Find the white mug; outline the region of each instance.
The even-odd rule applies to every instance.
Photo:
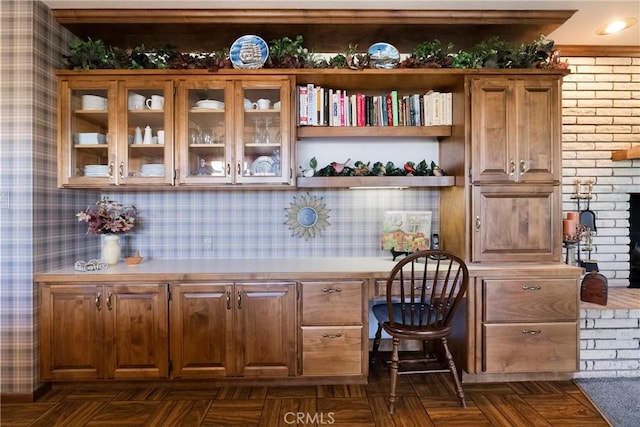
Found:
[[[268,99],[258,99],[256,103],[254,104],[255,108],[260,109],[269,109],[270,107],[271,101]]]
[[[164,144],[165,138],[165,131],[163,130],[158,130],[157,133],[157,143],[160,144]]]
[[[145,96],[132,92],[130,92],[128,96],[128,109],[131,110],[143,110],[145,106],[145,100],[146,100]]]
[[[157,95],[153,95],[148,100],[147,98],[145,102],[147,107],[148,108],[152,110],[162,110],[164,107],[164,97],[162,96]]]
[[[254,103],[252,103],[252,101],[246,98],[244,98],[244,109],[246,110],[250,110],[254,109]]]

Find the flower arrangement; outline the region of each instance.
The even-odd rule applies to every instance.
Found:
[[[122,234],[133,230],[136,224],[137,210],[135,206],[125,206],[115,201],[104,199],[96,202],[95,206],[90,206],[84,211],[77,212],[76,216],[79,222],[86,222],[88,225],[87,234]]]

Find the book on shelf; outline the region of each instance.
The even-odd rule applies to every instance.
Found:
[[[296,99],[296,123],[301,126],[351,126],[355,127],[374,126],[436,126],[452,124],[452,94],[431,90],[423,94],[419,93],[407,93],[401,94],[396,90],[392,90],[387,93],[375,95],[369,95],[362,92],[350,93],[344,89],[327,88],[310,83],[297,86]]]

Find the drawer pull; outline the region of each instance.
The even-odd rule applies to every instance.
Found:
[[[98,311],[101,311],[102,308],[101,303],[101,299],[102,295],[99,291],[96,296],[95,303],[95,305]]]
[[[524,285],[523,284],[522,289],[526,291],[530,291],[541,290],[541,286],[532,286]]]
[[[328,338],[332,339],[334,338],[338,338],[342,337],[342,333],[331,334],[327,333],[323,333],[322,336],[324,338]]]
[[[522,332],[522,334],[535,335],[537,335],[541,333],[541,330],[537,329],[527,330],[529,329],[523,329]]]
[[[112,311],[113,308],[112,303],[112,296],[113,296],[112,292],[109,292],[107,296],[106,304],[109,311]]]
[[[339,288],[326,288],[326,287],[322,289],[323,294],[324,293],[337,293],[341,292],[341,289]]]

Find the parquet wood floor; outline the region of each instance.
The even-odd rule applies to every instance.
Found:
[[[218,387],[190,390],[170,386],[126,385],[119,389],[80,385],[73,387],[56,387],[34,403],[17,403],[1,404],[0,423],[1,427],[34,426],[170,426],[259,426],[263,427],[288,426],[379,426],[383,427],[472,426],[562,426],[581,427],[610,425],[575,384],[571,381],[545,382],[525,382],[463,385],[467,398],[468,409],[461,408],[448,377],[444,374],[401,376],[398,381],[398,392],[401,397],[392,416],[388,414],[386,402],[389,384],[386,370],[381,367],[373,369],[367,385],[264,387]]]

